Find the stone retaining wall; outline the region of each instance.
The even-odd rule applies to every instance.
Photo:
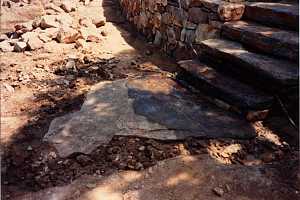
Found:
[[[244,11],[244,5],[239,3],[230,3],[220,0],[119,0],[123,13],[126,17],[137,29],[140,32],[147,37],[147,39],[157,46],[161,46],[164,51],[170,55],[175,57],[178,59],[189,58],[193,56],[191,51],[193,46],[198,44],[203,40],[220,37],[221,26],[225,21],[236,20],[240,19]]]

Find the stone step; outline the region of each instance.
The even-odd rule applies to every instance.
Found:
[[[299,11],[298,4],[297,2],[291,3],[284,3],[264,2],[247,2],[245,8],[243,18],[255,21],[268,25],[278,26],[287,29],[298,30],[299,20]]]
[[[224,71],[235,75],[238,79],[256,86],[264,90],[276,92],[290,86],[298,86],[298,78],[299,68],[297,64],[290,62],[282,60],[275,59],[268,56],[263,55],[254,53],[247,50],[239,43],[223,39],[211,39],[203,41],[197,48],[199,56],[210,61],[218,65],[215,66]]]
[[[183,69],[179,76],[179,78],[185,81],[189,84],[212,97],[219,99],[227,103],[232,106],[237,108],[244,113],[248,113],[250,111],[258,111],[265,110],[269,109],[272,105],[273,101],[273,97],[262,92],[234,79],[219,72],[213,68],[197,60],[186,60],[178,62],[179,66]]]
[[[265,53],[270,54],[291,60],[297,62],[299,61],[299,37],[297,32],[281,30],[282,29],[268,27],[255,23],[243,21],[233,21],[231,22],[226,22],[222,27],[222,35],[230,39],[238,41],[250,48]]]

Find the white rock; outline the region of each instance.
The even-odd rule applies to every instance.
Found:
[[[76,6],[74,2],[75,1],[69,0],[64,0],[63,2],[62,0],[61,7],[64,11],[68,13],[72,11],[75,11],[76,10]]]
[[[28,45],[24,42],[16,42],[14,46],[14,51],[18,52],[22,52],[25,51],[25,50],[27,46]]]
[[[53,39],[57,37],[59,30],[59,28],[50,28],[43,30],[42,34],[43,33],[45,33],[49,38]]]
[[[56,21],[56,16],[54,15],[45,15],[47,16],[43,16],[41,19],[41,23],[40,24],[41,28],[50,28],[55,27],[53,28],[57,28],[61,25]]]
[[[43,41],[40,40],[38,36],[30,38],[29,39],[28,41],[27,44],[30,49],[30,50],[34,50],[39,49],[43,47]]]
[[[15,47],[11,46],[8,40],[3,40],[5,41],[0,42],[0,50],[3,52],[12,52],[14,48]]]
[[[92,22],[97,28],[105,25],[106,21],[104,18],[94,18],[92,21]]]
[[[45,7],[45,9],[49,9],[53,10],[58,13],[64,13],[64,10],[62,9],[58,6],[52,3],[48,3]]]
[[[9,39],[7,35],[5,34],[0,34],[0,42],[5,41],[3,40],[8,40]]]
[[[80,20],[79,18],[79,23],[81,26],[88,27],[95,27],[96,29],[96,26],[95,26],[90,18],[81,18]]]
[[[33,38],[38,36],[38,33],[36,32],[28,32],[26,33],[25,33],[21,36],[21,40],[26,43],[27,43],[30,38]]]
[[[67,44],[75,42],[79,37],[80,35],[75,29],[68,27],[61,27],[59,30],[57,37],[57,38],[60,43],[65,43]]]
[[[62,13],[64,14],[60,14],[56,16],[56,21],[62,26],[72,26],[73,22],[73,18],[67,13]]]
[[[40,33],[38,36],[40,40],[44,42],[44,43],[49,42],[53,39],[47,35],[49,34],[45,33]]]
[[[41,21],[41,17],[39,16],[35,18],[32,23],[33,28],[37,28],[40,27]]]
[[[97,39],[99,42],[100,38],[100,34],[101,34],[97,28],[95,27],[81,27],[80,30],[81,35],[83,39],[88,40],[93,42],[97,42]]]

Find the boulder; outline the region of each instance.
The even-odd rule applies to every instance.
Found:
[[[43,41],[40,40],[38,36],[33,37],[29,38],[28,43],[27,41],[27,46],[31,49],[29,50],[34,50],[39,49],[43,47]]]
[[[5,41],[0,42],[0,51],[5,52],[12,52],[14,49],[13,45],[12,47],[8,40],[3,40]]]
[[[236,21],[241,19],[243,15],[245,7],[245,5],[244,4],[234,3],[223,3],[225,4],[221,4],[218,8],[218,12],[220,20],[225,21]]]
[[[95,27],[82,27],[81,26],[80,31],[82,38],[88,41],[100,41],[100,34],[101,34],[97,28]]]
[[[57,28],[61,25],[56,21],[56,16],[54,15],[46,15],[42,17],[41,20],[40,24],[41,28],[54,28],[52,27]]]
[[[60,13],[64,13],[64,10],[58,6],[52,3],[50,3],[46,5],[45,8],[46,9],[54,10],[55,12]]]
[[[73,18],[67,13],[62,13],[64,14],[60,14],[56,16],[56,21],[62,26],[72,26],[73,22]]]
[[[40,27],[41,21],[41,17],[37,17],[33,20],[32,24],[33,28],[37,28]]]
[[[61,7],[65,12],[69,13],[69,12],[77,10],[76,9],[76,3],[75,5],[74,1],[70,0],[64,0],[63,2],[62,0]]]
[[[33,26],[32,25],[33,21],[30,21],[20,24],[15,25],[15,30],[18,34],[22,34],[33,30]]]
[[[61,27],[58,32],[57,36],[57,40],[61,43],[67,43],[65,44],[74,43],[80,36],[80,35],[77,30],[74,29],[69,27],[63,26],[65,27]]]
[[[53,39],[50,37],[49,37],[47,33],[40,33],[38,36],[39,39],[45,43],[48,42],[49,42]]]
[[[21,40],[26,43],[27,43],[30,38],[33,38],[38,36],[38,33],[36,32],[28,32],[26,33],[25,33],[21,36]]]
[[[7,35],[5,34],[0,34],[0,42],[5,41],[3,40],[8,40],[9,39]]]
[[[25,51],[25,50],[27,46],[28,45],[24,42],[16,42],[14,46],[14,51],[17,52],[21,52]]]
[[[92,22],[97,28],[105,25],[106,22],[105,19],[101,18],[96,18],[92,19]]]
[[[81,18],[80,20],[79,18],[79,23],[81,26],[88,27],[96,27],[95,23],[94,25],[91,19],[89,18]]]
[[[50,28],[43,30],[43,33],[46,33],[47,36],[52,39],[57,38],[58,32],[59,32],[59,28]]]

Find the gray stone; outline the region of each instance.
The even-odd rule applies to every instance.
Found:
[[[99,145],[108,143],[114,135],[133,135],[143,137],[165,140],[172,140],[183,139],[190,136],[212,138],[218,138],[222,137],[231,138],[251,138],[255,136],[255,132],[250,124],[233,114],[217,108],[199,97],[196,102],[185,89],[181,87],[171,79],[159,76],[150,76],[146,77],[126,80],[126,79],[110,82],[102,82],[92,87],[80,111],[73,113],[54,119],[50,125],[48,133],[45,135],[44,140],[54,145],[58,151],[59,155],[64,157],[76,152],[89,153]]]
[[[28,45],[24,42],[16,42],[14,46],[14,51],[18,52],[22,52],[25,51],[25,50],[27,46]]]
[[[190,21],[196,24],[203,23],[207,23],[208,21],[208,13],[201,10],[203,9],[195,7],[194,8],[190,8],[188,12],[189,16],[189,21]]]
[[[195,43],[200,43],[205,40],[209,39],[218,38],[220,33],[219,34],[219,30],[214,28],[214,27],[209,24],[199,24],[196,30],[195,35]]]
[[[14,48],[15,47],[11,46],[8,40],[3,40],[5,41],[0,42],[0,50],[3,52],[12,52]]]

